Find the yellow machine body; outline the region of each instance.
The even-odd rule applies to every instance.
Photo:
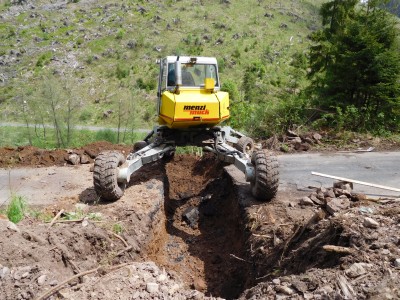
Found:
[[[230,114],[229,109],[229,94],[220,90],[216,58],[192,57],[166,57],[160,64],[159,97],[158,110],[159,124],[164,125],[174,129],[181,129],[197,127],[212,127],[229,118]],[[182,82],[176,82],[167,77],[172,75],[176,76],[175,68],[182,68]],[[174,64],[179,59],[179,65]]]
[[[166,125],[171,128],[205,127],[211,127],[216,125],[229,118],[229,97],[228,93],[219,91],[214,93],[205,92],[205,90],[181,90],[179,95],[167,91],[162,94],[161,101],[162,102],[159,117],[159,125]]]

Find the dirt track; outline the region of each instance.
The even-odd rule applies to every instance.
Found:
[[[387,201],[379,204],[369,201],[353,199],[349,205],[340,209],[334,215],[328,214],[325,202],[303,205],[299,199],[306,194],[279,192],[277,198],[269,203],[259,203],[251,197],[248,184],[243,181],[243,175],[231,166],[223,168],[210,157],[177,156],[166,164],[160,162],[144,168],[135,174],[122,199],[112,203],[100,203],[90,185],[91,177],[88,166],[75,167],[85,187],[80,191],[71,190],[71,195],[61,196],[55,204],[43,210],[52,217],[63,208],[66,216],[75,213],[78,221],[57,223],[52,226],[36,219],[27,218],[15,229],[6,221],[0,220],[0,293],[6,299],[34,299],[76,273],[101,267],[93,273],[71,281],[52,295],[61,299],[115,299],[115,294],[121,299],[203,299],[203,295],[245,299],[332,299],[392,299],[399,298],[400,239],[398,234],[400,206],[397,201]],[[343,252],[322,250],[326,245],[343,247]],[[365,225],[366,216],[378,222],[371,227]],[[113,270],[123,263],[129,264]]]

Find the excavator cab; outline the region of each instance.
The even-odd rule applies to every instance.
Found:
[[[165,125],[170,128],[179,128],[212,127],[229,118],[229,94],[220,90],[217,60],[214,58],[206,57],[168,56],[160,61],[160,68],[158,86],[158,94],[157,111],[159,119],[158,121],[159,125]]]
[[[133,150],[126,158],[119,152],[115,151],[99,153],[95,160],[93,177],[95,190],[99,197],[110,201],[119,199],[123,194],[132,174],[145,164],[151,163],[160,159],[173,156],[177,146],[197,146],[214,153],[219,160],[235,165],[245,175],[246,181],[250,183],[251,191],[254,197],[262,201],[269,201],[276,195],[279,182],[278,162],[276,157],[270,153],[263,150],[256,150],[252,139],[228,126],[218,126],[230,117],[229,94],[221,90],[217,60],[211,57],[168,56],[159,61],[158,97],[157,106],[158,125],[141,141],[135,143]]]

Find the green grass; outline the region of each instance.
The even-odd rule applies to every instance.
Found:
[[[117,234],[121,234],[124,230],[123,226],[119,223],[115,223],[114,225],[113,223],[112,230],[113,232]]]
[[[31,217],[42,222],[50,222],[54,217],[54,215],[48,212],[45,212],[41,210],[37,210],[33,209],[35,210],[29,210],[28,213]]]
[[[183,147],[176,147],[176,154],[188,154],[192,155],[201,156],[203,155],[203,150],[201,147],[191,146],[187,146]]]
[[[7,207],[6,212],[8,219],[15,224],[21,221],[24,217],[27,207],[27,205],[25,199],[21,196],[14,194],[13,194],[11,198],[11,200]]]
[[[46,128],[46,135],[45,137],[43,129],[39,129],[35,132],[35,128],[17,127],[0,127],[0,147],[11,146],[24,146],[29,145],[28,129],[30,133],[32,141],[32,146],[45,149],[52,149],[57,148],[55,133],[54,129],[50,128]],[[71,141],[68,147],[79,147],[98,141],[103,140],[108,141],[113,143],[117,143],[117,132],[113,131],[108,129],[98,131],[82,130],[74,130]],[[145,137],[146,133],[138,132],[128,132],[124,135],[122,131],[120,134],[120,143],[127,144],[133,144],[136,140],[141,140]]]

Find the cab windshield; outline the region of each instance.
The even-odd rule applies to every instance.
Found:
[[[203,87],[205,78],[210,78],[214,79],[216,88],[219,86],[216,65],[212,64],[203,64],[195,63],[197,64],[189,63],[181,63],[182,75],[182,87]],[[176,86],[175,75],[175,63],[168,63],[168,75],[167,86]]]

